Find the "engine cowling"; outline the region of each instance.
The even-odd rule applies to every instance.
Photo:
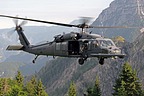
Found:
[[[81,35],[78,33],[70,32],[72,33],[68,33],[63,35],[59,35],[55,36],[55,41],[58,42],[62,42],[68,40],[77,40],[81,38]]]

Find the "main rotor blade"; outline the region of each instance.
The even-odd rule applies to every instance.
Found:
[[[75,25],[62,23],[52,22],[40,20],[34,19],[30,19],[18,17],[10,16],[4,15],[0,15],[0,17],[3,17],[12,18],[24,20],[37,22],[44,23],[57,25],[69,27],[72,27],[83,28],[81,29],[86,28],[141,28],[139,27],[135,27],[121,26],[90,26],[84,23],[85,24],[81,24]]]
[[[31,21],[44,23],[57,25],[69,27],[78,27],[75,25],[68,24],[60,23],[52,22],[40,20],[32,19],[23,18],[19,17],[10,16],[4,15],[0,15],[0,17],[14,18],[17,19],[26,20]]]
[[[140,27],[136,27],[124,26],[88,26],[88,28],[142,28]]]
[[[95,18],[89,17],[79,17],[79,20],[80,24],[89,24],[92,20],[93,19]]]

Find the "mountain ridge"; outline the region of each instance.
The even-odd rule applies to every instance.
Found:
[[[100,86],[102,90],[102,96],[110,96],[113,91],[113,86],[115,82],[115,79],[119,77],[118,76],[123,64],[128,61],[132,66],[134,69],[138,71],[138,76],[144,85],[144,78],[143,69],[144,67],[143,62],[144,52],[143,50],[144,46],[143,39],[144,37],[142,33],[134,42],[134,38],[136,38],[140,33],[140,29],[132,30],[134,29],[93,29],[92,32],[98,32],[100,35],[103,31],[105,37],[106,36],[110,37],[119,35],[124,37],[130,42],[125,42],[121,44],[123,49],[127,55],[124,59],[117,59],[115,60],[107,59],[104,65],[102,66],[98,64],[98,62],[97,58],[89,58],[85,63],[83,66],[78,65],[77,60],[76,58],[67,58],[59,57],[53,60],[49,61],[43,61],[47,63],[46,64],[40,71],[36,73],[36,76],[43,81],[43,83],[45,86],[47,91],[50,95],[51,96],[62,96],[66,95],[71,81],[74,81],[76,84],[79,96],[83,95],[87,88],[94,84],[93,82],[95,81],[97,75],[99,77],[100,81]],[[97,26],[122,26],[126,25],[133,26],[143,26],[143,22],[139,13],[138,8],[138,2],[136,1],[140,1],[144,5],[143,0],[116,0],[111,3],[109,7],[102,12],[92,25]],[[38,37],[37,32],[33,29],[28,29],[33,31],[36,35],[34,40],[30,40],[33,42],[31,43],[37,43],[35,42],[40,40],[36,38]],[[12,59],[18,59],[17,56],[19,56],[18,54],[15,58],[9,57]],[[32,34],[27,36],[34,36],[34,33],[31,33]],[[45,30],[45,38],[47,38],[46,33],[47,33]],[[32,57],[30,56],[31,58],[28,59],[30,62]],[[60,32],[61,28],[56,32]],[[27,71],[27,67],[23,69]],[[26,28],[24,32],[27,32]],[[57,30],[55,30],[51,32],[55,32]],[[30,34],[29,32],[25,35]],[[20,66],[17,67],[17,71],[19,67]],[[65,31],[68,32],[70,31]],[[41,62],[44,60],[40,61]]]
[[[102,11],[102,12],[99,16],[94,22],[92,25],[99,26],[125,26],[136,27],[140,27],[144,26],[144,25],[143,21],[144,22],[143,18],[140,17],[143,17],[144,17],[144,16],[142,16],[142,14],[139,14],[138,6],[137,1],[140,1],[139,3],[140,3],[142,8],[141,9],[143,8],[144,1],[142,0],[141,1],[139,0],[135,0],[127,1],[129,0],[124,0],[118,1],[120,0],[114,0],[110,5],[109,7]],[[141,29],[130,29],[126,28],[128,29],[114,28],[116,29],[92,29],[92,31],[103,35],[107,37],[109,37],[111,38],[116,36],[119,35],[125,38],[127,41],[131,42],[135,41],[133,40],[140,34],[139,30]],[[141,13],[144,11],[141,10],[139,11],[142,11]]]
[[[133,68],[134,69],[138,71],[138,76],[144,85],[143,72],[144,65],[142,65],[144,54],[143,50],[144,46],[143,41],[144,35],[140,33],[140,29],[110,29],[93,29],[92,32],[98,32],[100,35],[102,31],[104,32],[104,36],[107,35],[107,36],[112,38],[112,36],[120,36],[125,37],[126,41],[125,42],[120,44],[120,45],[126,54],[126,57],[123,59],[115,59],[117,60],[107,59],[105,60],[105,64],[102,66],[98,64],[98,62],[97,58],[89,58],[85,63],[83,66],[78,65],[77,63],[77,59],[63,58],[58,58],[56,59],[52,62],[48,62],[45,67],[44,67],[36,74],[39,79],[40,77],[46,87],[47,92],[52,96],[66,96],[67,92],[68,92],[69,84],[73,81],[76,85],[78,93],[78,96],[81,96],[86,92],[87,88],[94,84],[97,75],[99,77],[100,81],[100,85],[102,93],[102,96],[111,96],[113,91],[113,86],[115,82],[115,81],[118,77],[124,63],[129,61]],[[110,7],[109,7],[102,12],[92,25],[97,26],[102,26],[101,22],[103,22],[103,26],[127,26],[129,23],[129,26],[141,26],[143,25],[143,21],[141,19],[139,13],[138,15],[137,6],[137,0],[124,0],[118,1],[120,0],[114,0],[110,5]],[[58,75],[57,73],[61,74],[61,75],[57,77],[53,77],[53,75]],[[138,37],[138,39],[137,37],[139,34],[142,38]],[[65,70],[59,70],[63,68],[65,68]],[[56,69],[58,72],[54,73]],[[69,64],[66,66],[67,62]],[[136,7],[133,8],[133,6],[136,6]],[[53,63],[53,62],[57,62],[58,63]],[[135,40],[136,37],[137,40]],[[135,5],[130,5],[133,4]],[[72,62],[71,64],[69,63]]]
[[[20,43],[16,40],[14,39],[18,37],[17,33],[15,32],[14,31],[15,28],[10,28],[6,29],[0,29],[0,47],[0,52],[1,58],[0,56],[1,67],[4,66],[2,67],[6,66],[3,64],[7,63],[11,64],[10,63],[14,64],[15,63],[13,62],[17,62],[16,65],[11,66],[17,68],[14,73],[11,74],[11,72],[9,71],[9,72],[6,70],[11,70],[9,68],[8,66],[8,69],[4,69],[8,72],[6,73],[13,75],[10,77],[14,77],[15,74],[17,70],[21,70],[24,76],[25,75],[30,75],[34,74],[34,73],[39,71],[41,67],[43,67],[50,58],[51,60],[51,57],[47,58],[46,56],[40,56],[37,60],[36,64],[32,64],[32,60],[34,59],[35,55],[26,53],[25,52],[17,51],[10,51],[6,50],[7,46],[10,45],[18,44]],[[31,43],[32,44],[37,44],[38,42],[45,41],[49,41],[54,39],[52,35],[61,34],[64,32],[68,32],[69,29],[65,28],[63,28],[56,26],[46,27],[48,26],[24,26],[23,29],[24,29],[24,33],[28,39]],[[3,75],[6,77],[10,75]],[[48,31],[49,29],[50,33],[46,31]],[[13,35],[11,36],[9,38],[9,35]],[[19,66],[20,67],[17,67],[15,66]],[[32,67],[33,69],[30,68]],[[22,66],[21,64],[22,62]],[[56,33],[53,33],[54,32]],[[42,35],[39,35],[40,34]],[[26,70],[28,71],[25,71]]]

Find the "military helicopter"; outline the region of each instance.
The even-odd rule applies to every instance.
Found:
[[[78,61],[79,64],[82,65],[84,64],[85,60],[87,60],[87,58],[93,57],[97,57],[99,61],[99,64],[103,65],[106,58],[115,58],[119,57],[120,58],[124,58],[125,56],[125,55],[119,47],[117,47],[111,39],[103,37],[103,36],[97,34],[93,34],[89,32],[86,32],[86,29],[89,28],[127,28],[127,26],[106,27],[102,26],[92,26],[87,24],[87,22],[83,22],[82,24],[75,25],[62,23],[52,22],[34,19],[30,19],[18,17],[4,15],[0,15],[0,17],[4,17],[18,19],[30,21],[39,22],[44,23],[57,25],[69,27],[74,27],[83,29],[80,31],[82,32],[71,32],[66,34],[62,34],[54,36],[54,40],[53,41],[42,44],[36,45],[31,45],[23,32],[24,31],[21,25],[16,24],[15,30],[16,30],[19,36],[19,39],[21,44],[19,45],[9,45],[7,48],[7,50],[20,50],[36,55],[36,56],[33,61],[34,64],[36,60],[39,55],[54,56],[68,57],[72,57],[79,58]]]

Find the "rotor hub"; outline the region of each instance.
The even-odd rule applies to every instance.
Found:
[[[22,27],[20,26],[16,26],[16,31],[22,31]]]

